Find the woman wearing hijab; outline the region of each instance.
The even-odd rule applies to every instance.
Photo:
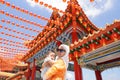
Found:
[[[46,79],[47,80],[65,80],[66,78],[66,74],[68,66],[69,59],[68,55],[70,50],[69,48],[70,47],[64,44],[61,44],[57,50],[57,59],[53,65],[51,67],[45,74],[44,76]]]

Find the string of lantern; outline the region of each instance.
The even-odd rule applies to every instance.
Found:
[[[56,24],[56,21],[51,20],[42,16],[36,14],[24,9],[14,5],[15,4],[10,4],[10,3],[3,0],[1,2],[1,3],[6,5],[7,6],[13,8],[11,9],[16,9],[16,10],[29,15],[35,17],[39,19],[44,20],[48,22],[50,22]],[[43,27],[45,26],[40,26]]]
[[[12,18],[14,18],[23,22],[25,22],[32,25],[36,26],[40,28],[43,28],[43,26],[42,26],[38,23],[24,19],[25,18],[19,17],[14,15],[4,11],[5,10],[0,10],[0,14],[3,14]]]
[[[48,22],[50,22],[56,24],[57,24],[56,21],[51,20],[42,16],[36,14],[24,9],[14,5],[15,4],[11,4],[8,2],[4,2],[6,1],[2,0],[1,3],[6,5],[7,7],[11,7],[12,9],[16,9],[16,10],[29,15],[35,17],[39,19],[44,20]],[[40,26],[43,27],[45,26]]]
[[[27,52],[19,51],[14,51],[12,50],[0,49],[1,51],[6,52],[11,52],[12,54],[15,53],[25,53]]]
[[[23,46],[19,46],[15,44],[11,44],[7,42],[0,42],[1,43],[6,45],[13,46],[20,48],[27,48]]]
[[[14,36],[14,35],[3,32],[0,32],[0,34],[1,34],[11,37],[16,38],[21,40],[25,40],[24,41],[29,39],[22,38],[18,36]]]
[[[9,52],[13,54],[11,55],[15,54],[14,55],[17,53],[25,53],[27,52],[18,51],[6,50],[0,49],[2,53],[2,51],[5,52]]]
[[[43,6],[53,10],[59,12],[63,14],[67,14],[66,15],[71,17],[72,15],[70,13],[66,12],[63,11],[56,8],[57,7],[52,7],[52,5],[50,5],[42,1],[38,2],[40,1],[36,0],[38,1],[34,0],[35,3],[40,3],[38,4],[42,6],[43,4]]]
[[[23,45],[25,44],[23,43],[14,41],[3,38],[0,38],[4,41],[5,41],[16,44]]]
[[[42,16],[41,16],[29,11],[19,7],[20,6],[15,6],[14,4],[10,4],[10,3],[3,0],[0,1],[3,5],[4,3],[7,7],[11,7],[12,9],[16,9],[16,10],[29,15],[37,18],[40,19],[47,21],[49,21],[49,19]]]
[[[24,50],[19,48],[19,49],[6,47],[7,46],[0,46],[0,48],[7,49],[15,51],[21,51],[25,52],[29,50]]]
[[[30,37],[33,38],[36,36],[32,36],[28,34],[26,34],[22,32],[14,30],[4,26],[4,27],[0,25],[1,28],[15,33],[20,34],[24,36]]]
[[[40,31],[33,29],[27,26],[21,25],[14,22],[12,22],[9,20],[1,19],[1,22],[9,24],[14,25],[17,27],[21,28],[35,32],[39,33]]]
[[[30,15],[31,16],[33,16],[43,20],[46,20],[47,21],[55,24],[58,25],[61,24],[59,25],[63,24],[61,23],[58,24],[57,21],[53,20],[51,20],[42,16],[38,15],[28,11],[28,10],[21,9],[20,7],[13,5],[11,7],[12,8],[22,12]],[[65,13],[65,12],[54,7],[52,7],[52,6],[45,3],[44,5],[47,5],[50,7],[51,6],[52,10],[59,10],[60,12],[69,16],[73,16],[69,13]],[[6,4],[6,6],[10,7],[10,5],[12,5],[8,2],[6,2],[3,0],[1,2],[2,4]],[[44,26],[39,25],[39,26],[44,27]],[[8,15],[9,14],[5,15],[8,16]],[[24,18],[23,20],[25,21]],[[40,3],[42,3],[41,1]],[[48,6],[44,6],[46,7]],[[4,12],[3,11],[3,13],[4,13]]]

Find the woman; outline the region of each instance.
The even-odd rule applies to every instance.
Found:
[[[45,74],[44,76],[46,79],[47,80],[65,80],[66,76],[67,66],[68,68],[69,56],[68,58],[69,50],[70,52],[69,46],[68,46],[64,44],[62,44],[62,46],[61,44],[57,50],[57,59],[53,65],[51,67]]]

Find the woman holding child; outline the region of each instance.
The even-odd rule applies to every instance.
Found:
[[[66,78],[66,73],[68,65],[69,59],[68,55],[70,50],[69,48],[70,47],[64,44],[61,44],[57,50],[57,56],[55,62],[53,64],[47,71],[44,75],[45,80],[65,80]]]

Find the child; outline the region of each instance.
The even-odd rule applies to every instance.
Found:
[[[50,51],[47,56],[44,60],[43,64],[42,65],[41,72],[41,76],[43,79],[44,80],[46,79],[43,77],[44,75],[50,67],[54,64],[55,54],[55,53]]]

